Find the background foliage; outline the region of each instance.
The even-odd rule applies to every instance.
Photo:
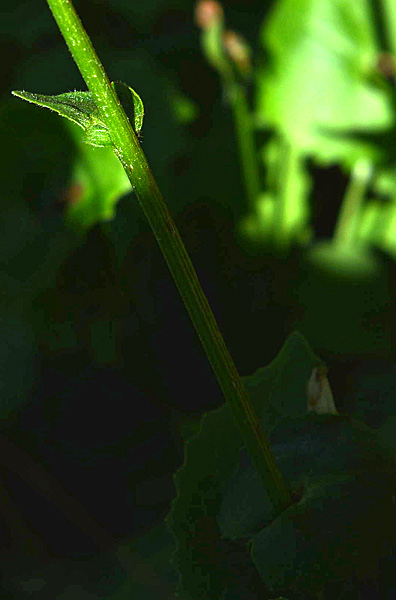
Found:
[[[175,492],[172,475],[182,462],[182,435],[188,436],[197,415],[222,403],[219,390],[134,195],[125,189],[113,221],[98,223],[85,233],[69,225],[78,203],[104,202],[110,191],[102,169],[76,140],[80,132],[54,115],[19,102],[9,94],[13,88],[53,95],[81,88],[81,80],[44,1],[9,3],[3,21],[0,120],[2,185],[0,251],[0,327],[2,479],[1,507],[5,587],[19,599],[40,591],[40,598],[125,598],[130,592],[174,598],[166,550],[173,542],[162,524]],[[112,80],[126,81],[141,95],[146,109],[141,144],[173,214],[240,372],[246,376],[273,360],[290,330],[299,329],[328,366],[337,406],[358,414],[370,425],[381,427],[393,443],[395,370],[394,363],[395,308],[393,218],[394,109],[392,73],[388,81],[376,62],[386,45],[379,5],[362,3],[300,2],[287,48],[279,30],[283,10],[291,10],[292,1],[280,3],[268,29],[261,29],[274,2],[229,0],[226,7],[227,23],[244,35],[254,50],[257,85],[248,89],[256,120],[261,174],[266,183],[265,209],[274,199],[279,181],[270,178],[289,143],[297,145],[291,190],[303,199],[292,227],[301,227],[300,242],[315,233],[318,243],[330,243],[355,157],[373,161],[377,169],[368,191],[362,223],[371,247],[359,256],[357,269],[323,268],[305,248],[294,244],[286,260],[260,241],[260,223],[247,213],[231,114],[216,73],[203,59],[190,0],[149,0],[142,4],[112,0],[106,3],[79,1],[75,5]],[[312,26],[300,40],[298,18],[311,10]],[[330,5],[345,5],[344,20],[336,23]],[[114,546],[126,544],[122,560],[114,558]],[[100,527],[87,526],[83,506]],[[241,234],[242,222],[259,239]],[[335,47],[339,50],[339,62],[330,60]],[[284,94],[293,94],[293,101],[284,105]],[[272,52],[271,70],[267,69],[268,52]],[[315,52],[320,39],[323,55]],[[124,573],[134,565],[131,579]],[[269,105],[268,89],[275,90]],[[100,581],[92,573],[104,573]]]

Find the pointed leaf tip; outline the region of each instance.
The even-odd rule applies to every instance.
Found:
[[[136,134],[139,134],[143,124],[144,110],[144,105],[139,95],[128,85],[120,81],[112,82],[112,86],[115,91],[126,114]]]
[[[93,145],[102,147],[107,146],[111,146],[111,138],[106,125],[101,118],[100,112],[94,100],[91,92],[87,91],[77,91],[65,93],[57,95],[45,95],[21,91],[23,92],[12,92],[20,98],[32,103],[36,104],[41,107],[47,108],[70,120],[84,129],[86,133],[86,137],[85,141]]]
[[[112,146],[110,133],[107,126],[102,119],[100,111],[90,91],[77,91],[54,95],[44,95],[23,91],[12,91],[13,95],[42,107],[47,108],[70,120],[84,129],[86,135],[84,141],[94,146],[101,147]],[[136,134],[139,134],[143,124],[144,108],[142,100],[134,90],[124,83],[120,82],[113,82],[112,85],[129,120]]]

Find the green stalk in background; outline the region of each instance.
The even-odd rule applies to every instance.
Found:
[[[389,50],[393,55],[396,61],[396,4],[395,0],[382,0],[382,4],[383,20],[385,32],[386,37]]]
[[[216,70],[221,78],[226,99],[231,105],[239,153],[239,157],[249,212],[253,214],[257,214],[257,204],[261,191],[261,186],[257,156],[257,151],[254,139],[254,125],[247,99],[245,81],[249,78],[251,70],[250,59],[250,50],[242,38],[233,31],[225,31],[223,10],[220,4],[213,0],[201,0],[198,4],[196,10],[196,22],[202,31],[201,42],[203,52],[207,60]]]
[[[286,253],[289,249],[292,241],[297,239],[308,220],[306,207],[307,185],[302,153],[298,148],[280,135],[277,141],[278,151],[278,159],[275,166],[276,172],[275,178],[276,182],[274,208],[273,229],[272,233],[275,249],[281,254]]]
[[[98,146],[110,136],[112,146],[123,166],[152,229],[213,369],[226,400],[240,430],[249,454],[259,473],[276,511],[280,511],[291,503],[290,492],[276,462],[237,370],[226,346],[183,243],[151,172],[134,130],[121,105],[114,87],[112,86],[81,22],[69,0],[47,0],[51,10],[97,107],[97,112],[94,116],[95,124],[101,119],[105,132],[100,128],[94,140]],[[91,102],[91,97],[77,101],[84,107]],[[38,95],[34,100],[30,94],[30,100],[40,104]],[[27,93],[18,93],[22,97],[29,99]],[[139,105],[138,97],[133,100]],[[69,94],[65,100],[69,103]]]
[[[208,61],[220,75],[226,97],[231,106],[249,212],[249,216],[255,216],[259,221],[264,217],[259,211],[259,200],[263,197],[260,177],[257,151],[254,138],[254,123],[247,99],[246,84],[251,75],[250,48],[236,32],[225,30],[222,6],[214,0],[200,0],[196,10],[196,20],[202,31],[201,42],[203,51]],[[277,252],[283,254],[289,249],[292,240],[301,235],[301,231],[307,221],[305,194],[303,189],[305,184],[304,169],[301,154],[285,140],[280,140],[278,144],[279,158],[276,165],[276,180],[272,226],[272,241]]]
[[[333,240],[336,246],[340,249],[348,247],[350,248],[354,246],[358,240],[359,228],[361,222],[362,208],[366,195],[368,185],[372,175],[372,166],[366,159],[362,159],[355,164],[352,171],[348,187],[345,194],[340,210],[334,233]]]
[[[235,83],[230,90],[229,95],[232,107],[235,128],[238,144],[240,161],[242,169],[244,184],[250,212],[254,214],[257,212],[257,202],[261,192],[261,188],[257,158],[257,151],[254,143],[253,132],[253,124],[246,96],[246,91],[242,84]]]

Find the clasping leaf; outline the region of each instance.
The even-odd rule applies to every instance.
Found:
[[[112,82],[112,86],[115,91],[122,106],[136,134],[139,134],[143,124],[144,110],[144,106],[140,97],[133,89],[123,82],[118,81]]]
[[[84,141],[91,145],[99,147],[112,146],[111,136],[107,126],[102,119],[100,111],[90,91],[77,91],[56,95],[43,95],[22,91],[12,91],[13,95],[38,105],[54,111],[75,123],[84,129],[85,133]],[[122,82],[112,82],[113,87],[119,99],[136,134],[139,134],[142,127],[144,112],[142,100],[134,90]]]

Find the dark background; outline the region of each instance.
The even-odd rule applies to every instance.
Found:
[[[60,119],[9,96],[12,88],[54,94],[85,87],[44,0],[9,3],[2,19],[1,116],[3,183],[1,252],[0,365],[4,403],[2,476],[4,488],[1,531],[4,555],[27,565],[37,557],[76,558],[93,555],[115,539],[142,535],[166,516],[174,492],[172,474],[183,461],[179,422],[222,403],[221,394],[153,236],[132,193],[121,199],[114,222],[95,226],[78,246],[63,224],[64,199],[73,150]],[[297,248],[287,257],[275,257],[270,248],[255,249],[237,236],[237,225],[244,213],[243,190],[231,115],[215,72],[206,64],[199,47],[199,32],[193,22],[193,3],[185,0],[147,0],[143,2],[110,1],[74,3],[110,78],[125,81],[138,91],[145,104],[142,146],[188,250],[240,373],[247,376],[274,358],[288,333],[297,327],[327,364],[337,406],[350,407],[362,370],[394,379],[393,352],[395,279],[393,261],[377,251],[375,274],[361,279],[326,275],[314,269]],[[313,223],[318,239],[330,239],[347,179],[336,166],[324,170],[310,165],[314,183],[311,200]],[[225,7],[227,24],[245,36],[258,56],[258,29],[271,3],[252,0],[229,0]],[[59,494],[34,471],[31,460],[66,489],[100,525],[102,533],[82,531],[81,514],[67,508],[59,510]],[[176,118],[168,95],[179,90],[198,106],[197,119],[184,125]]]

